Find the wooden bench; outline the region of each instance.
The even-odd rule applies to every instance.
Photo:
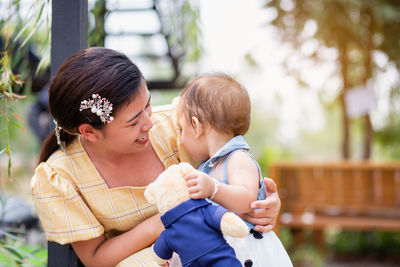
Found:
[[[284,226],[292,229],[295,234],[304,229],[322,230],[328,228],[347,229],[365,231],[400,231],[400,163],[343,162],[334,163],[276,163],[271,165],[270,176],[276,180],[282,204],[281,211],[277,221],[277,228]],[[298,243],[302,238],[295,237]]]

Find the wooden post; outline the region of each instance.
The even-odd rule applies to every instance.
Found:
[[[52,0],[52,28],[51,51],[51,77],[53,77],[62,63],[75,52],[83,48],[87,47],[88,17],[88,4],[87,0]],[[63,245],[53,242],[48,242],[48,262],[47,266],[52,267],[67,267],[83,266],[70,245]]]
[[[51,76],[53,76],[62,63],[71,55],[75,52],[83,48],[87,47],[88,17],[88,4],[87,0],[52,0],[52,22],[51,53]]]

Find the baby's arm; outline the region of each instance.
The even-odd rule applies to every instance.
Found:
[[[272,230],[275,225],[279,211],[281,206],[281,202],[278,194],[277,187],[273,180],[269,178],[264,178],[265,190],[266,195],[266,199],[262,200],[254,201],[250,206],[254,209],[247,213],[239,215],[244,219],[255,225],[255,231],[266,232]]]
[[[251,211],[250,203],[257,199],[259,183],[259,174],[258,169],[252,158],[246,152],[235,152],[228,160],[227,172],[229,184],[218,183],[218,191],[214,194],[215,190],[214,179],[208,175],[199,171],[195,171],[185,177],[188,182],[189,192],[192,199],[205,198],[210,198],[213,196],[212,200],[229,210],[238,213],[245,213]]]

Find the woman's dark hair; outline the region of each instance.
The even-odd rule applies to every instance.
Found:
[[[78,133],[78,126],[86,122],[99,130],[105,126],[100,119],[100,117],[93,113],[88,109],[81,111],[79,110],[81,101],[91,98],[92,94],[98,94],[103,98],[108,99],[113,105],[112,116],[115,116],[122,107],[130,103],[144,79],[138,67],[128,58],[124,55],[113,50],[99,47],[92,47],[78,51],[66,60],[61,66],[52,80],[49,91],[49,109],[50,113],[57,122],[57,125],[62,128],[59,135],[67,147],[74,139]],[[54,131],[44,142],[39,158],[39,162],[47,161],[51,154],[59,148],[57,142]]]

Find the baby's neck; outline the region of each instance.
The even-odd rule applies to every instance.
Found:
[[[210,158],[221,148],[231,139],[235,136],[234,135],[230,133],[226,133],[212,129],[207,133],[206,140],[208,148]]]

